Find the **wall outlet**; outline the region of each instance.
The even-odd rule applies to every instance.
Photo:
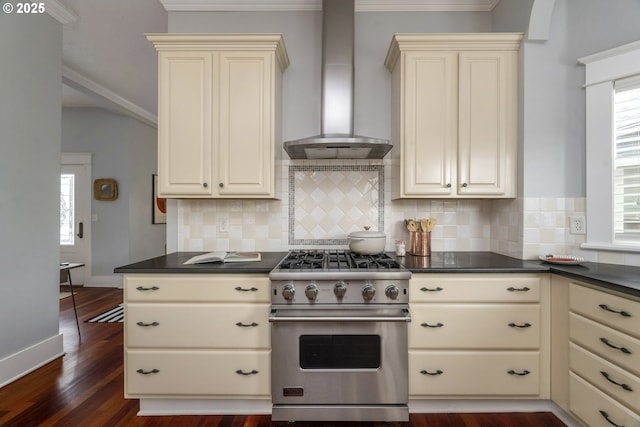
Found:
[[[569,216],[570,230],[570,234],[586,234],[586,223],[585,216],[581,215]]]
[[[224,216],[220,216],[218,220],[218,226],[219,232],[224,233],[228,232],[228,217]]]

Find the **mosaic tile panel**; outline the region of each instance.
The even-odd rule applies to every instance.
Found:
[[[383,195],[384,177],[384,167],[380,165],[291,165],[289,169],[289,245],[347,245],[346,237],[349,233],[370,225],[375,230],[384,230],[384,199]]]

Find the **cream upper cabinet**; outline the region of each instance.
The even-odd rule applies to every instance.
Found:
[[[392,162],[393,198],[449,197],[462,198],[507,198],[516,196],[517,100],[517,58],[522,33],[483,33],[479,34],[395,34],[384,63],[392,73],[392,116],[391,129],[393,142],[401,147],[394,151]]]
[[[276,143],[281,141],[281,102],[282,74],[289,63],[282,36],[278,34],[152,34],[147,36],[159,52],[159,96],[158,161],[159,195],[176,198],[234,198],[278,198],[276,184],[280,175],[277,163],[281,150],[276,149]]]

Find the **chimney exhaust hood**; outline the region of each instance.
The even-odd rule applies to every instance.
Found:
[[[320,135],[284,142],[284,149],[292,159],[362,159],[383,158],[393,146],[389,140],[353,135],[354,99],[354,17],[355,13],[354,0],[323,0],[322,47],[322,111]]]

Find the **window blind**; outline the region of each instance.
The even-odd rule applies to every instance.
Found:
[[[622,240],[628,243],[635,242],[640,244],[640,75],[616,81],[614,87],[614,228],[616,240]]]

